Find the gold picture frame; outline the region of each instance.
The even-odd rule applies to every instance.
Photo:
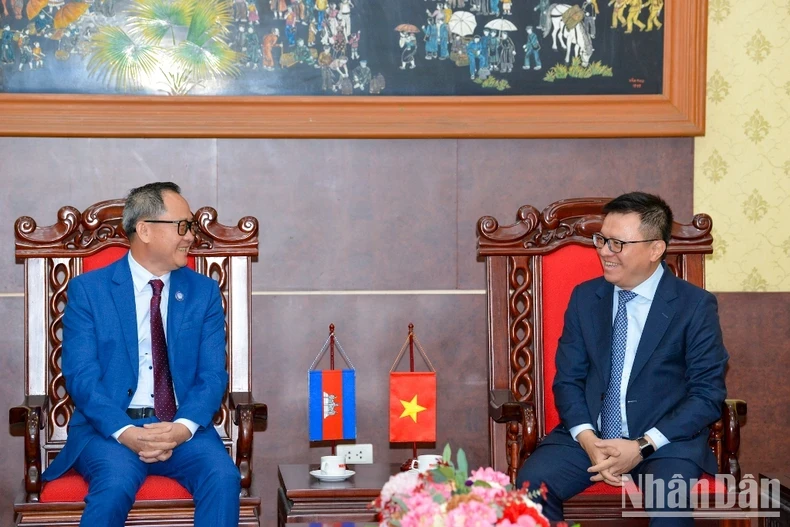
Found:
[[[46,94],[0,94],[0,136],[93,137],[340,138],[534,138],[695,136],[704,134],[708,0],[665,0],[663,92],[657,95],[472,96],[241,96],[187,96],[183,97],[149,96]]]

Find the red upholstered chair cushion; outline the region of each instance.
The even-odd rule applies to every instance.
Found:
[[[727,487],[722,481],[714,479],[714,477],[708,474],[703,474],[702,479],[692,488],[692,493],[696,495],[705,494],[727,494]],[[605,483],[601,482],[588,487],[581,495],[620,495],[622,491],[619,487],[614,487]],[[631,482],[629,492],[639,492],[634,483]]]
[[[44,483],[40,498],[41,503],[64,502],[79,502],[83,501],[88,492],[88,485],[76,471],[70,470],[61,477],[51,482]],[[192,499],[191,494],[175,480],[161,476],[148,476],[137,493],[136,500],[157,500]]]
[[[561,422],[555,406],[552,385],[556,370],[555,362],[558,343],[564,324],[564,316],[573,288],[582,282],[603,275],[597,252],[594,248],[577,245],[569,245],[543,257],[542,281],[543,285],[543,358],[545,430],[549,432]]]

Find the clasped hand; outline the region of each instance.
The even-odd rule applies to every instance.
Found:
[[[190,438],[191,434],[188,428],[180,423],[160,422],[146,424],[141,427],[134,426],[127,429],[118,437],[120,442],[139,455],[140,460],[146,463],[153,463],[169,459],[176,447]]]
[[[591,430],[584,430],[577,438],[590,458],[592,465],[587,471],[595,474],[589,479],[594,482],[603,481],[612,486],[623,486],[627,480],[624,475],[631,471],[642,460],[639,447],[636,441],[624,439],[612,439],[602,440],[597,438]]]

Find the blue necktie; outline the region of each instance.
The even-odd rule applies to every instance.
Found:
[[[626,304],[637,295],[631,291],[620,290],[618,307],[614,322],[612,333],[612,364],[609,385],[606,393],[601,411],[601,439],[621,438],[621,426],[620,391],[626,350],[628,326]]]

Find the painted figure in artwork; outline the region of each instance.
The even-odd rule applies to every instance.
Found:
[[[655,30],[661,29],[662,25],[658,18],[664,6],[664,0],[648,0],[642,7],[649,7],[649,17],[647,21],[647,26],[646,31],[652,31],[655,26]]]
[[[512,40],[505,31],[501,31],[500,48],[500,71],[503,73],[508,73],[512,72],[516,54],[515,45]]]
[[[431,60],[437,57],[438,53],[438,33],[433,19],[429,18],[426,25],[421,26],[424,33],[425,49],[425,60]]]
[[[645,31],[645,24],[640,21],[639,17],[643,8],[642,0],[629,0],[629,10],[627,18],[627,29],[625,33],[633,33],[633,26],[636,25],[641,31]]]
[[[541,48],[537,34],[533,33],[533,26],[527,26],[526,30],[527,36],[527,43],[522,46],[525,52],[525,56],[523,69],[527,70],[531,70],[531,63],[530,59],[534,59],[535,65],[534,69],[537,71],[541,70],[542,66],[540,58],[539,51]]]
[[[279,31],[277,28],[273,28],[270,34],[265,37],[262,44],[263,68],[268,71],[273,71],[275,63],[273,55],[273,47],[280,47],[282,50],[282,44],[278,43],[279,37]]]
[[[341,0],[339,7],[338,19],[343,29],[344,35],[351,35],[351,9],[355,6],[350,0]]]
[[[247,30],[245,44],[243,51],[246,55],[247,60],[246,67],[254,69],[257,69],[262,60],[261,43],[251,24]]]
[[[624,16],[624,11],[628,4],[629,0],[610,0],[608,4],[609,6],[613,6],[611,29],[616,29],[618,26],[618,21],[622,27],[626,27],[626,20]]]
[[[550,0],[540,0],[537,6],[535,6],[534,11],[539,11],[540,16],[539,20],[538,29],[545,30],[550,27],[549,16],[549,10],[551,6]]]
[[[441,20],[437,25],[438,42],[439,56],[439,60],[446,60],[449,56],[449,32],[448,25]]]
[[[367,90],[372,78],[372,72],[367,66],[367,60],[360,60],[359,64],[352,72],[352,79],[354,84],[354,88],[359,89],[363,91]]]
[[[480,40],[481,40],[479,35],[475,35],[473,40],[467,44],[467,55],[469,63],[470,76],[473,81],[477,72],[478,61],[477,60],[480,55],[481,55],[482,47]]]
[[[402,50],[401,57],[401,64],[400,69],[406,69],[407,64],[411,70],[416,67],[415,58],[414,58],[417,51],[417,44],[416,37],[412,33],[401,31],[400,33],[399,46]]]

